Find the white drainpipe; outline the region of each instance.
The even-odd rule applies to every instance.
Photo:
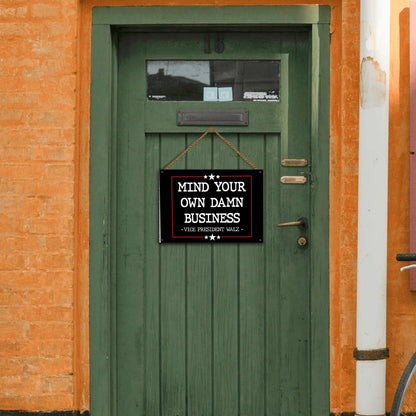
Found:
[[[390,0],[361,0],[360,72],[359,151],[359,180],[357,286],[356,365],[356,415],[385,415],[385,382],[386,358],[382,356],[386,351],[386,297],[387,275],[387,231],[388,177],[389,79],[390,13]]]

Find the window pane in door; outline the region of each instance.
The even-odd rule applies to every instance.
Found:
[[[174,101],[257,101],[276,102],[280,100],[280,60],[210,60],[198,61],[170,60],[160,61],[150,60],[146,62],[147,72],[147,94],[148,100]]]

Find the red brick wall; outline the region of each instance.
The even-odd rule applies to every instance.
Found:
[[[77,0],[0,0],[0,253],[0,409],[57,410],[73,408],[73,359],[74,203],[74,170],[75,134]]]

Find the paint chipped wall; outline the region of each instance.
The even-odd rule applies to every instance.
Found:
[[[0,0],[0,133],[2,161],[0,216],[0,295],[0,409],[41,410],[89,409],[88,334],[88,221],[90,30],[91,8],[95,6],[201,4],[221,5],[262,4],[330,4],[332,9],[331,38],[331,187],[330,191],[331,301],[331,412],[354,412],[355,368],[352,353],[355,346],[355,297],[358,155],[358,106],[377,106],[387,94],[384,72],[374,60],[359,60],[359,0],[298,1],[292,0],[223,0],[155,0],[151,1],[121,0]],[[416,308],[416,295],[408,291],[407,276],[400,275],[394,253],[408,250],[408,213],[409,55],[409,0],[391,0],[390,128],[389,192],[388,303],[388,344],[391,356],[388,362],[387,385],[387,411],[391,405],[392,395],[401,371],[416,345]],[[374,93],[359,90],[360,74],[377,86]]]
[[[387,94],[387,78],[386,71],[381,68],[379,63],[373,57],[366,57],[362,59],[360,67],[360,82],[361,86],[360,93],[360,106],[365,109],[380,107],[385,103]]]

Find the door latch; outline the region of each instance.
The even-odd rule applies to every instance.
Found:
[[[295,221],[282,223],[278,224],[277,227],[292,227],[297,226],[306,229],[308,228],[308,222],[307,218],[303,217],[301,217]]]

